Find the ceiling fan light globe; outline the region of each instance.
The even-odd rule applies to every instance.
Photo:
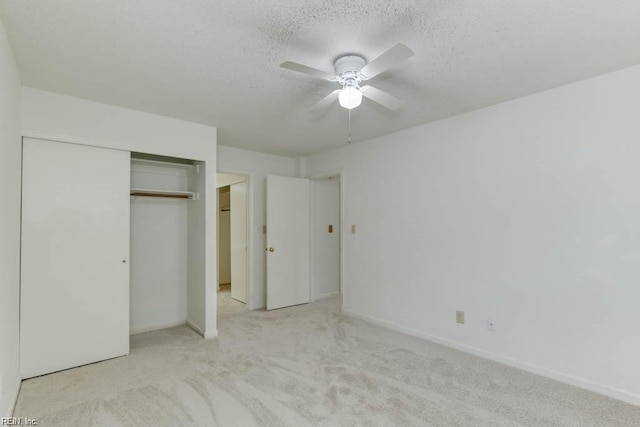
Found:
[[[344,108],[348,109],[352,109],[357,107],[361,104],[362,100],[362,93],[357,87],[351,86],[347,86],[340,91],[338,100],[340,105]]]

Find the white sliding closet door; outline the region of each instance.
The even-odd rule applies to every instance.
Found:
[[[21,374],[24,379],[127,354],[129,350],[129,222],[130,152],[26,138],[23,147],[22,233],[20,339]]]

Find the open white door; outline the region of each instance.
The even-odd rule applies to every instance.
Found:
[[[25,138],[23,148],[20,346],[20,367],[23,379],[123,355],[129,353],[129,220],[130,152]]]
[[[231,206],[230,231],[231,261],[231,297],[236,300],[241,302],[246,303],[247,288],[246,284],[247,276],[247,217],[246,202],[247,186],[246,182],[241,182],[230,185],[230,208]]]
[[[275,176],[267,176],[267,310],[271,310],[310,302],[310,265],[309,261],[310,243],[310,188],[309,181],[304,179]]]

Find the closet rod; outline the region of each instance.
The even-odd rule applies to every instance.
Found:
[[[195,193],[191,192],[181,191],[165,191],[159,190],[137,189],[131,189],[130,196],[150,197],[163,198],[168,198],[190,200],[195,200],[196,198]]]

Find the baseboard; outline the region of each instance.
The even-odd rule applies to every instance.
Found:
[[[187,323],[184,319],[182,321],[166,323],[167,324],[156,325],[142,328],[130,329],[130,335],[134,335],[147,332],[174,327],[185,325]]]
[[[201,328],[191,321],[187,320],[186,322],[187,326],[188,326],[205,339],[210,339],[215,338],[219,335],[217,330],[204,332]]]
[[[340,294],[339,290],[335,292],[331,292],[317,295],[314,295],[314,301],[316,301],[332,297]]]
[[[10,399],[9,400],[9,404],[6,409],[6,413],[0,413],[0,417],[12,417],[14,413],[22,381],[19,379],[13,389],[14,390]],[[4,392],[7,393],[7,389],[6,386]]]
[[[205,339],[212,339],[218,337],[218,331],[216,330],[212,331],[209,331],[204,333],[203,336]]]
[[[374,318],[343,308],[341,312],[345,315],[369,322],[380,326],[423,339],[487,359],[520,369],[555,380],[581,388],[619,400],[635,405],[640,406],[640,396],[629,392],[590,381],[586,379],[572,376],[551,369],[480,349],[475,347],[460,343],[444,338],[401,326],[391,322]]]
[[[195,331],[195,332],[204,337],[204,334],[201,328],[191,321],[187,319],[186,324],[188,326]]]

